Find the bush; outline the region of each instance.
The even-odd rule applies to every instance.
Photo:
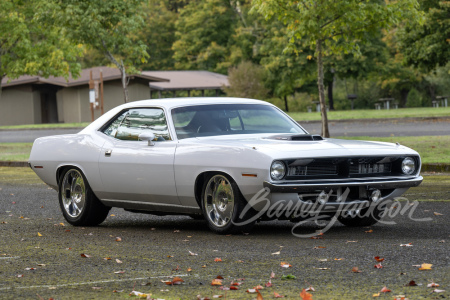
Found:
[[[422,97],[418,91],[414,88],[412,88],[409,93],[407,97],[406,107],[421,107],[422,105]]]
[[[258,99],[265,99],[267,96],[269,91],[264,87],[265,71],[261,66],[254,64],[250,62],[241,62],[238,66],[230,69],[228,73],[228,79],[230,86],[224,88],[227,95],[233,97],[251,98]]]

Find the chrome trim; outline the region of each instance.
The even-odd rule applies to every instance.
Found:
[[[328,190],[339,187],[362,186],[366,186],[370,188],[385,189],[415,187],[419,185],[423,180],[422,176],[412,178],[402,179],[397,177],[390,180],[387,178],[376,180],[376,178],[358,178],[346,179],[346,181],[336,182],[338,180],[333,180],[333,182],[321,182],[317,183],[303,181],[299,182],[273,183],[264,181],[263,186],[269,188],[272,193],[291,193],[318,190]]]

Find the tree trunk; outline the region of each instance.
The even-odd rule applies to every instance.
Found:
[[[333,93],[333,81],[330,81],[327,86],[328,98],[329,108],[330,110],[334,110],[334,106]]]
[[[128,90],[127,86],[128,86],[127,78],[125,68],[122,63],[120,70],[121,74],[121,78],[123,90],[124,96],[124,101],[125,103],[129,102]]]
[[[326,138],[330,137],[328,125],[328,121],[327,116],[325,100],[324,81],[323,60],[323,56],[322,41],[318,40],[316,44],[317,61],[318,73],[318,82],[319,97],[321,113],[322,123],[321,135]]]
[[[401,96],[400,103],[400,107],[404,108],[405,106],[406,108],[407,98],[410,91],[410,89],[406,89],[404,88],[400,90],[400,98]]]
[[[287,97],[286,95],[284,96],[285,108],[286,112],[288,112],[289,111]]]
[[[1,102],[2,92],[2,81],[4,77],[3,75],[0,75],[0,100]]]

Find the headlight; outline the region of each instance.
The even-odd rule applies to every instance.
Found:
[[[402,171],[404,174],[409,175],[413,174],[415,171],[415,164],[414,159],[410,158],[411,157],[408,157],[404,158],[401,165]]]
[[[281,161],[274,161],[271,166],[270,172],[272,179],[277,180],[282,180],[286,173],[286,169],[285,164]]]

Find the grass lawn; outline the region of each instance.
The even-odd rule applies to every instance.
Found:
[[[416,117],[441,117],[446,116],[450,117],[450,107],[444,108],[420,107],[422,108],[407,108],[384,110],[360,110],[330,111],[328,114],[328,119],[331,120],[358,119],[366,119],[393,118]],[[303,121],[320,120],[321,118],[320,113],[314,112],[310,113],[304,112],[290,112],[289,114],[295,121]]]
[[[83,128],[90,124],[90,122],[85,122],[81,123],[62,123],[42,124],[34,124],[16,125],[4,126],[0,126],[0,130],[3,129],[37,129],[58,128]]]
[[[0,161],[28,161],[29,157],[31,151],[32,143],[0,143]]]
[[[362,136],[360,137],[337,137],[339,138],[353,140],[367,140],[374,141],[391,142],[393,143],[398,142],[403,145],[411,148],[417,151],[421,156],[423,163],[450,163],[450,136],[425,136],[403,137],[374,137]]]
[[[337,137],[342,139],[365,140],[399,143],[418,151],[422,158],[423,163],[450,163],[450,136],[428,136],[406,137],[372,137],[363,136],[359,137]],[[31,152],[32,143],[0,143],[0,161],[28,161],[30,150]]]

